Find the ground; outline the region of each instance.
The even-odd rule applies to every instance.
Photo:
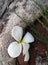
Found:
[[[0,19],[0,42],[2,42],[2,43],[4,47],[3,48],[2,50],[0,49],[0,65],[13,65],[13,64],[16,65],[16,63],[15,63],[16,61],[15,60],[12,62],[12,60],[9,62],[7,61],[9,59],[10,60],[10,57],[8,56],[8,54],[7,54],[7,48],[10,42],[12,42],[14,39],[12,39],[11,35],[10,35],[10,32],[11,30],[14,27],[14,25],[17,25],[17,24],[23,27],[24,25],[20,23],[20,19],[17,19],[16,23],[15,21],[12,22],[12,21],[11,22],[6,19],[8,17],[9,14],[8,14],[8,11],[4,15],[2,19]],[[44,58],[44,54],[43,54],[43,58],[42,58],[42,51],[44,53],[44,48],[46,52],[46,49],[45,46],[42,44],[43,43],[38,40],[38,39],[33,32],[31,32],[29,29],[27,29],[25,27],[26,31],[30,31],[32,34],[33,34],[36,40],[35,41],[33,44],[32,43],[29,51],[30,51],[30,60],[29,63],[27,62],[27,63],[25,63],[27,65],[27,64],[32,65],[32,64],[35,65],[35,62],[37,62],[37,64],[36,65],[40,65],[42,63],[42,61],[44,61],[43,58]],[[34,8],[33,4],[31,8],[31,2],[32,0],[27,0],[27,2],[26,2],[26,8],[25,5],[23,5],[25,3],[19,2],[19,6],[18,3],[16,5],[18,7],[16,8],[16,12],[19,12],[20,15],[27,18],[27,19],[30,18],[32,20],[33,18],[32,19],[30,17],[29,14],[32,13],[33,10],[35,13],[38,13],[39,10],[36,9],[36,8]],[[45,29],[42,28],[42,26],[36,21],[36,23],[34,23],[36,26],[39,32],[40,31],[42,33],[42,35],[44,35],[48,39],[48,32],[45,31]],[[40,3],[45,3],[43,5],[47,6],[48,5],[48,0],[40,0]],[[35,61],[36,54],[38,56],[37,54],[39,54],[39,57],[36,58],[37,59],[37,61]],[[3,1],[0,0],[1,1],[0,3],[1,3],[0,6],[2,5],[3,6],[2,4],[4,3],[1,3],[2,2],[5,1],[3,0]],[[23,65],[24,64],[24,61],[23,64],[22,64],[22,62],[19,61],[21,63],[21,65]],[[48,59],[48,58],[45,57],[45,61],[46,61],[46,59]],[[45,63],[41,65],[44,65],[45,64],[45,65],[47,65],[47,63],[46,64]],[[22,8],[25,7],[25,10]],[[39,64],[38,64],[38,61],[40,61]],[[28,8],[28,5],[29,5],[29,8]],[[15,18],[12,18],[16,20]],[[41,57],[41,60],[40,60],[40,57]],[[12,11],[14,8],[11,10]],[[22,58],[23,56],[21,55]],[[24,0],[25,2],[26,0]],[[3,12],[0,10],[1,12]],[[19,57],[19,59],[21,58]],[[39,48],[39,51],[38,48]],[[22,7],[22,6],[24,6]],[[27,14],[25,15],[25,14]],[[30,1],[30,2],[29,1]],[[21,9],[20,8],[21,8]],[[32,8],[32,9],[31,9]],[[37,51],[38,51],[38,52]],[[37,52],[37,53],[36,53]],[[47,61],[48,61],[48,60]]]

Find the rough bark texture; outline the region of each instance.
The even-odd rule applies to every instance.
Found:
[[[11,35],[11,31],[12,29],[15,25],[19,25],[23,27],[27,26],[22,22],[21,23],[21,19],[14,13],[12,13],[11,16],[10,15],[8,22],[7,20],[7,24],[5,28],[4,29],[4,33],[3,31],[0,35],[0,65],[17,65],[15,64],[16,60],[11,58],[10,58],[7,52],[8,45],[14,40]],[[17,5],[14,5],[18,7],[15,9],[16,14],[17,13],[19,13],[19,15],[28,19],[32,19],[31,20],[33,19],[31,15],[31,13],[34,11],[37,15],[39,12],[39,11],[35,6],[34,7],[32,3],[34,3],[33,0],[26,0],[20,1],[20,0],[16,3],[15,4]],[[47,4],[48,6],[48,0],[40,0],[41,3],[46,6]],[[12,7],[12,6],[11,5],[11,7]]]

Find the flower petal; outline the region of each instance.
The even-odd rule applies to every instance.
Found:
[[[25,56],[24,61],[29,61],[29,52],[26,52]]]
[[[14,58],[19,56],[22,50],[22,45],[17,43],[18,42],[13,42],[9,45],[8,49],[8,53],[10,56],[10,57]]]
[[[23,43],[23,55],[27,54],[25,53],[28,52],[30,45],[26,43]]]
[[[34,38],[31,33],[27,32],[23,39],[24,43],[29,43],[34,42]]]
[[[13,36],[16,41],[20,41],[22,37],[23,33],[23,31],[22,27],[18,26],[15,26],[12,30],[12,34],[11,32],[12,36],[12,38]]]

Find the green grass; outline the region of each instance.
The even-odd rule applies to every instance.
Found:
[[[40,10],[41,17],[42,15],[44,19],[45,17],[45,19],[48,23],[48,8],[43,7],[41,4],[36,1],[34,1],[35,3],[36,8],[37,7],[37,5]]]
[[[42,25],[42,27],[46,29],[46,31],[48,31],[48,27],[36,16],[33,12],[32,16]]]
[[[48,40],[38,31],[33,23],[28,23],[32,21],[31,20],[27,20],[27,19],[21,17],[16,13],[17,16],[22,19],[22,22],[24,22],[28,25],[26,26],[29,26],[29,28],[35,35],[36,33],[36,35],[41,42],[45,45],[48,45]]]
[[[20,18],[21,18],[22,22],[25,22],[29,28],[38,38],[44,45],[48,45],[48,40],[44,37],[46,36],[44,36],[37,30],[35,25],[33,23],[29,23],[33,21],[29,20],[27,20],[27,19],[20,17],[16,12],[16,15]],[[48,30],[48,26],[46,25],[46,21],[48,25],[48,7],[47,9],[40,4],[38,2],[34,1],[35,2],[35,6],[39,5],[38,6],[40,11],[40,14],[43,18],[44,19],[46,20],[45,23],[38,18],[33,12],[32,16],[42,25],[42,27],[46,29],[47,32]]]

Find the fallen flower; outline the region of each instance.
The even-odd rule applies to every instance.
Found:
[[[9,46],[8,49],[8,53],[10,56],[10,57],[14,58],[18,57],[21,53],[23,50],[23,55],[25,55],[24,61],[28,61],[29,59],[29,50],[28,52],[30,45],[28,43],[34,42],[34,38],[31,33],[27,32],[23,39],[22,40],[23,32],[23,28],[19,26],[15,26],[15,28],[14,26],[11,32],[12,37],[17,41],[12,42]]]

